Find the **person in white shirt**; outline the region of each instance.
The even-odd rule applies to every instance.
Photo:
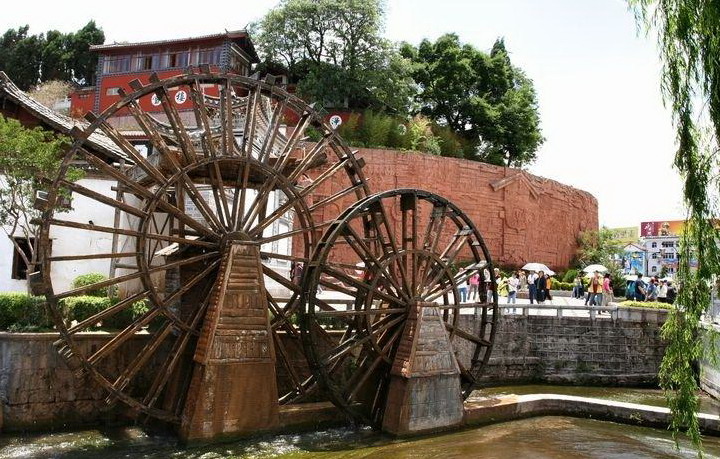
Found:
[[[531,271],[527,278],[529,293],[530,304],[534,303],[536,299],[537,287],[536,282],[538,277],[537,272]]]
[[[517,272],[514,272],[511,277],[507,280],[508,292],[508,304],[516,304],[516,297],[520,284],[520,280]],[[517,309],[512,307],[511,313],[516,314]]]
[[[657,298],[658,301],[663,303],[667,303],[668,301],[667,296],[668,298],[668,287],[667,282],[666,280],[662,280],[660,285],[658,289]]]

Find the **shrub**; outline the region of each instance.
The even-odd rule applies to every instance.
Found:
[[[103,281],[108,278],[102,274],[98,273],[87,273],[89,274],[84,274],[77,277],[73,280],[73,288],[79,288],[94,284]],[[87,296],[104,297],[108,296],[108,288],[101,288],[85,292]]]
[[[46,309],[43,297],[31,296],[25,293],[13,292],[7,293],[0,293],[0,329],[14,331],[39,331],[52,329],[52,321]]]
[[[80,322],[98,313],[111,307],[119,301],[119,298],[114,298],[90,296],[79,296],[67,298],[62,302],[68,318],[75,321]],[[135,320],[147,311],[148,307],[145,301],[139,301],[103,320],[99,326],[105,329],[122,329],[127,327]]]
[[[432,133],[438,138],[440,147],[440,155],[447,157],[454,157],[463,158],[465,146],[461,138],[451,129],[445,126],[432,125]]]
[[[563,279],[563,282],[573,283],[578,274],[579,271],[576,269],[569,269],[564,275],[562,281]]]
[[[640,307],[644,308],[665,309],[670,309],[674,307],[672,304],[659,302],[654,302],[632,301],[623,301],[619,303],[619,306],[626,307]]]

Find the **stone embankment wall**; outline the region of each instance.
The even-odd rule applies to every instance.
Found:
[[[486,372],[481,381],[484,385],[538,382],[595,385],[641,385],[654,383],[664,349],[660,336],[660,327],[664,319],[661,314],[643,314],[644,321],[576,318],[503,316],[499,321],[494,349]],[[120,422],[127,419],[125,406],[119,402],[109,410],[105,402],[106,393],[96,387],[89,377],[76,378],[55,351],[51,343],[59,337],[53,333],[31,334],[0,333],[0,403],[2,407],[2,431],[59,429],[72,426]],[[138,335],[125,346],[122,353],[109,357],[105,363],[111,368],[124,368],[140,350],[150,335]],[[79,344],[85,353],[91,353],[100,348],[111,335],[84,334],[79,336]],[[299,343],[287,336],[284,340],[286,350],[298,365],[305,363]],[[469,331],[478,326],[471,316],[462,316],[459,328]],[[287,383],[287,370],[278,364],[279,388]],[[151,377],[156,364],[150,363],[145,377]],[[470,359],[469,350],[462,349],[466,366]],[[305,367],[301,373],[310,373]]]
[[[581,231],[598,229],[598,201],[589,193],[552,180],[530,174],[525,171],[455,158],[449,158],[415,152],[361,148],[356,155],[365,161],[364,174],[373,193],[399,188],[418,188],[430,191],[449,199],[472,219],[485,241],[495,263],[521,265],[531,261],[544,263],[557,269],[567,268],[577,251],[577,238]],[[335,174],[332,179],[318,188],[312,195],[313,201],[319,201],[350,186],[344,174]],[[324,208],[314,217],[318,223],[335,218],[357,199],[353,194]],[[301,241],[296,237],[293,249],[299,252]],[[324,171],[321,167],[311,173],[315,177]]]
[[[716,324],[706,323],[703,326],[704,330],[703,339],[703,357],[700,361],[699,369],[700,377],[700,387],[716,399],[720,399],[720,325]]]
[[[665,347],[660,337],[660,330],[665,318],[665,313],[644,314],[644,321],[614,320],[603,318],[592,321],[586,318],[537,316],[505,316],[501,318],[496,334],[495,343],[487,369],[481,380],[484,385],[528,383],[629,386],[657,384],[657,376]]]

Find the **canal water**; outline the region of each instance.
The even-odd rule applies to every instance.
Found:
[[[696,458],[696,454],[687,441],[681,441],[678,450],[669,431],[592,420],[552,416],[513,421],[439,435],[405,440],[394,439],[367,429],[330,429],[312,433],[279,435],[229,443],[182,448],[172,436],[149,434],[135,427],[28,435],[0,435],[0,458],[91,458],[96,459],[133,458],[179,458],[202,459],[231,458],[321,458],[325,459],[382,458],[490,458],[532,459],[559,458]],[[502,395],[548,393],[575,395],[654,405],[664,405],[664,397],[661,390],[548,386],[508,386],[476,391],[474,398],[490,398]],[[720,438],[707,437],[704,441],[705,457],[720,459]],[[720,413],[717,403],[704,398],[704,412]]]

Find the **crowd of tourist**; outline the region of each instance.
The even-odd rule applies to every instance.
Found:
[[[513,271],[508,277],[503,277],[499,269],[495,267],[493,275],[498,296],[507,298],[507,304],[516,304],[518,292],[527,291],[531,304],[542,304],[552,300],[551,291],[553,278],[543,271],[530,271],[527,275],[524,270]],[[458,292],[462,303],[479,301],[484,302],[493,291],[493,285],[489,270],[485,269],[481,272],[475,272],[468,278],[466,282],[458,286]]]

